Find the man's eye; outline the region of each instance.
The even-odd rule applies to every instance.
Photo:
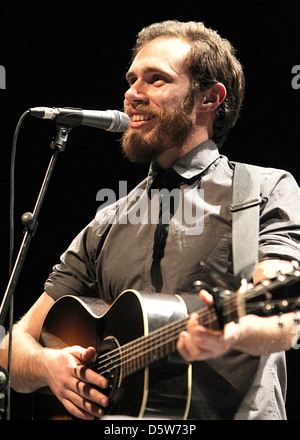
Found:
[[[135,83],[137,79],[133,77],[128,80],[129,86],[131,86]]]
[[[152,83],[158,82],[162,81],[160,82],[165,82],[165,78],[161,75],[154,75],[152,79]]]

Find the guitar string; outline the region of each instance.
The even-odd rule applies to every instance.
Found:
[[[143,335],[140,337],[121,346],[123,353],[127,350],[132,350],[132,348],[138,348],[145,344],[145,340],[148,342],[152,340],[154,342],[160,333],[166,331],[170,331],[170,328],[174,326],[178,326],[178,330],[181,326],[185,328],[187,320],[189,319],[189,316],[176,321],[172,322],[165,325],[155,330],[149,335],[145,336]],[[94,364],[96,365],[101,363],[101,359],[103,358],[103,362],[106,362],[108,356],[112,358],[111,354],[116,353],[117,356],[121,352],[119,347],[113,350],[108,353],[103,354],[99,356],[97,361]],[[201,317],[202,313],[202,309],[198,310],[200,311],[196,311]],[[204,318],[205,320],[205,315]]]
[[[97,370],[104,368],[101,374],[104,374],[122,365],[125,365],[145,356],[145,354],[149,354],[177,340],[180,331],[185,328],[190,315],[178,321],[172,322],[154,331],[149,335],[141,337],[109,352],[105,354],[100,355],[94,363],[92,369],[97,366]],[[203,308],[193,313],[198,313],[202,325],[206,326],[217,321],[214,309],[207,307],[203,307]],[[224,306],[224,315],[226,316],[237,311],[236,307],[231,307],[231,303],[235,302],[232,297],[227,299],[227,303]],[[114,362],[121,362],[114,366]],[[140,352],[142,348],[144,351]]]
[[[111,371],[111,370],[127,364],[132,363],[137,359],[141,359],[146,355],[165,347],[177,340],[179,332],[185,328],[187,320],[189,319],[190,315],[180,320],[169,323],[162,327],[154,331],[149,335],[141,337],[109,352],[105,354],[100,355],[91,367],[101,371],[101,374],[104,374]],[[213,309],[208,307],[204,307],[196,312],[202,320],[201,324],[206,326],[216,321],[216,316]],[[224,300],[223,312],[225,316],[230,315],[237,310],[236,302],[237,292]],[[260,285],[255,288],[247,290],[247,300],[257,296],[257,290],[262,290],[263,292],[258,292],[260,294],[266,291],[268,286],[262,286]],[[115,366],[113,362],[119,362]],[[281,280],[279,284],[283,284]],[[143,353],[140,349],[144,349]],[[107,361],[111,361],[108,365]],[[104,368],[103,372],[100,368]],[[168,354],[170,353],[165,353],[164,356]]]
[[[177,341],[178,337],[178,332],[175,328],[175,333],[173,334],[169,331],[167,335],[163,334],[154,340],[152,340],[152,346],[149,347],[149,341],[143,343],[142,347],[134,347],[131,349],[127,349],[127,353],[123,356],[122,350],[119,351],[119,356],[115,359],[114,363],[106,364],[99,368],[99,373],[102,374],[109,373],[113,370],[122,366],[125,366],[123,376],[127,377],[126,376],[137,371],[154,362],[159,360],[176,350],[172,350],[171,352],[166,351],[162,351],[158,357],[154,354],[161,349],[166,350],[167,346]],[[163,338],[160,341],[159,338]],[[102,371],[101,368],[105,368]],[[135,364],[136,360],[138,362]],[[144,349],[144,351],[140,350]]]
[[[106,354],[100,356],[94,365],[101,369],[101,363],[104,363],[104,368],[107,368],[107,361],[110,360],[110,363],[108,371],[111,371],[113,364],[113,358],[117,357],[116,362],[122,357],[122,362],[118,366],[125,364],[135,359],[131,356],[136,352],[138,353],[137,357],[141,356],[158,348],[167,342],[174,341],[178,338],[179,331],[183,330],[190,315],[182,320],[172,322],[156,330],[147,336],[143,336],[122,346],[121,348],[117,348]],[[216,321],[216,316],[212,308],[203,308],[195,312],[203,318],[201,324],[204,326]],[[230,303],[234,301],[232,297],[227,299],[227,303],[224,309],[225,315],[229,315],[236,311],[236,307],[230,307]],[[157,343],[158,338],[167,337],[171,336],[171,331],[175,332],[175,338],[168,341],[166,340],[159,345]],[[140,352],[141,348],[150,346],[150,342],[152,344],[151,348],[143,353]],[[112,357],[111,353],[116,353]],[[130,356],[129,360],[126,359]]]
[[[141,351],[147,345],[149,353],[158,346],[152,344],[157,344],[158,339],[162,337],[161,335],[163,334],[167,327],[169,336],[172,331],[170,328],[170,324],[168,324],[161,328],[154,331],[151,335],[143,336],[127,343],[120,347],[113,350],[108,353],[100,355],[96,361],[91,368],[97,367],[98,372],[103,368],[105,369],[100,373],[103,374],[109,372],[113,369],[117,368],[121,365],[125,365],[139,356],[143,356],[145,353]],[[185,328],[187,319],[185,317],[179,324],[178,328],[179,330],[181,325],[183,330]],[[178,337],[178,330],[174,329],[172,330],[176,332],[176,336]],[[136,353],[137,355],[134,359],[133,355]],[[148,347],[152,345],[151,349]],[[117,363],[121,360],[121,363]],[[114,361],[116,363],[114,366]]]
[[[119,358],[116,358],[113,364],[105,365],[96,369],[97,372],[102,375],[110,372],[122,366],[125,367],[123,372],[123,376],[128,376],[132,372],[136,372],[141,369],[145,366],[159,359],[155,357],[150,357],[149,362],[147,362],[147,355],[153,352],[150,350],[145,347],[145,351],[141,352],[139,348],[138,352],[136,349],[136,354],[133,358],[130,352],[127,356],[131,356],[129,360],[124,360],[121,352]],[[156,345],[155,350],[157,350],[161,348],[165,348],[168,343],[173,343],[177,340],[178,334],[176,333],[173,337],[169,337],[169,340],[163,340],[161,343]],[[139,361],[144,360],[144,363]],[[146,365],[144,364],[146,360]],[[134,362],[137,361],[137,364]],[[168,353],[164,354],[167,355]],[[160,357],[163,358],[164,356]],[[103,368],[103,370],[100,369]]]

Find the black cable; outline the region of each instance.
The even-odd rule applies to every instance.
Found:
[[[13,264],[14,242],[14,209],[15,187],[15,162],[17,145],[18,135],[22,124],[24,119],[31,112],[28,110],[23,113],[18,122],[15,130],[13,139],[12,148],[11,160],[10,171],[10,209],[9,213],[10,217],[10,232],[9,237],[10,235],[9,250],[9,273],[10,275],[12,270]]]
[[[10,167],[10,192],[9,225],[9,275],[10,277],[13,268],[14,250],[14,213],[15,191],[15,162],[17,145],[18,135],[22,124],[25,118],[31,111],[27,110],[21,116],[17,124],[14,134],[12,146],[11,162]],[[13,295],[10,301],[9,322],[8,351],[8,363],[7,372],[8,378],[7,395],[6,418],[8,420],[10,420],[11,397],[11,391],[10,386],[11,380],[11,370],[12,348],[12,330],[14,317],[13,316]]]

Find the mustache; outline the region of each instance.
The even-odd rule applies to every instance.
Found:
[[[126,106],[124,106],[124,110],[123,110],[129,117],[133,115],[135,111],[136,112],[141,111],[149,113],[154,116],[162,116],[162,112],[155,108],[152,108],[150,105],[142,103],[137,103],[139,104],[130,104]]]
[[[140,102],[135,104],[130,104],[127,106],[124,105],[124,112],[130,117],[136,112],[141,111],[149,113],[154,116],[159,116],[157,117],[169,119],[173,115],[183,114],[187,119],[191,114],[194,104],[195,92],[191,91],[180,104],[175,106],[170,103],[161,106],[160,109],[155,108],[148,104]]]

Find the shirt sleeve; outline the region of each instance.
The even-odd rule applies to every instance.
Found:
[[[275,258],[300,261],[300,191],[296,181],[292,175],[285,171],[273,169],[266,169],[262,175],[262,191],[261,195],[263,201],[261,209],[260,224],[259,247],[259,261],[271,258]]]
[[[46,292],[55,300],[64,295],[70,295],[90,297],[99,297],[98,278],[96,271],[96,254],[101,248],[106,237],[109,232],[115,213],[115,206],[110,206],[105,209],[100,210],[92,221],[77,235],[68,248],[60,257],[60,263],[54,266],[53,269],[45,283],[44,287]]]
[[[60,257],[60,263],[54,266],[52,271],[45,283],[45,291],[55,300],[64,295],[97,296],[95,292],[96,285],[95,280],[94,266],[90,254],[89,256],[90,239],[92,232],[92,223],[77,235],[68,248]]]

